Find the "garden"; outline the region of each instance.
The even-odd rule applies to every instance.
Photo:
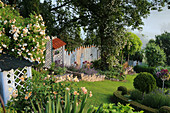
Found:
[[[136,34],[127,31],[125,26],[131,26],[135,29],[140,29],[140,25],[143,25],[141,18],[146,16],[149,12],[150,8],[155,8],[154,5],[146,1],[132,2],[122,1],[107,1],[103,2],[93,1],[60,1],[56,2],[59,7],[52,7],[51,2],[46,0],[42,3],[39,1],[29,0],[32,2],[26,1],[11,1],[5,0],[0,2],[0,64],[0,82],[2,88],[0,92],[0,104],[1,102],[0,112],[5,113],[144,113],[170,113],[170,57],[169,53],[170,47],[170,33],[166,32],[155,37],[155,40],[151,40],[147,43],[145,48],[141,49],[142,45],[142,41]],[[53,35],[59,37],[67,43],[66,48],[71,54],[78,46],[90,48],[90,45],[95,45],[100,54],[98,59],[89,61],[87,60],[82,61],[82,53],[80,60],[76,60],[70,65],[61,64],[60,60],[53,60],[53,51],[47,52],[47,42],[53,46]],[[80,32],[82,28],[88,37],[84,41],[80,37]],[[160,3],[160,9],[165,2],[157,1],[152,2]],[[97,8],[98,10],[90,9],[90,5]],[[130,61],[136,61],[136,65],[130,64]],[[45,63],[49,64],[50,68],[44,67]],[[54,24],[56,14],[58,19]],[[115,6],[119,10],[111,9]],[[94,54],[87,54],[92,58]],[[133,14],[130,18],[126,15]],[[136,14],[137,11],[143,15]],[[145,8],[141,8],[142,3]],[[121,11],[128,8],[130,10]],[[51,57],[47,58],[48,53]],[[118,8],[117,5],[123,5]],[[78,19],[76,15],[81,16]],[[56,54],[59,54],[58,49]],[[137,9],[132,6],[138,7]],[[63,51],[62,55],[65,55]]]

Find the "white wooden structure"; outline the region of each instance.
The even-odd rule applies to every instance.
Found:
[[[13,91],[17,90],[17,88],[21,87],[22,89],[26,79],[30,77],[32,78],[31,67],[32,63],[26,60],[21,60],[18,58],[13,57],[5,54],[0,56],[0,93],[3,99],[5,105],[6,105],[8,100],[11,98]]]

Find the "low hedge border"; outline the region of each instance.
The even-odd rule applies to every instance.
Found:
[[[134,101],[129,101],[129,99],[120,94],[123,92],[119,91],[115,91],[113,94],[113,98],[115,103],[118,103],[119,102],[123,104],[128,104],[129,102],[130,106],[132,106],[135,110],[136,111],[141,111],[142,110],[146,113],[158,113],[158,110],[156,109],[151,108],[146,106]]]

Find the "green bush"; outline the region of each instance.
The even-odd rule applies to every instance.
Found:
[[[135,101],[142,100],[142,93],[138,90],[132,90],[130,93],[130,99],[135,100]]]
[[[154,67],[150,67],[137,65],[137,66],[134,67],[134,71],[137,73],[143,72],[147,72],[153,74],[154,74],[156,68]]]
[[[61,96],[61,98],[65,99],[65,91],[66,87],[70,88],[70,94],[72,95],[74,90],[71,84],[74,84],[74,82],[67,82],[63,80],[65,79],[54,77],[53,75],[49,75],[43,76],[45,75],[39,76],[40,73],[39,72],[34,72],[34,75],[32,79],[28,79],[23,86],[25,87],[21,88],[18,88],[18,91],[15,92],[17,92],[16,94],[18,95],[12,95],[11,101],[8,101],[8,106],[10,106],[14,108],[16,108],[17,111],[21,111],[30,112],[31,108],[31,104],[29,100],[32,100],[36,107],[37,107],[36,103],[37,99],[38,101],[42,101],[42,105],[44,108],[47,103],[48,97],[49,94],[52,98],[56,98],[57,96]],[[72,100],[75,98],[72,96],[70,96],[70,100]],[[35,73],[39,74],[37,76]],[[81,92],[80,95],[78,96],[81,96]],[[15,94],[14,91],[13,94]]]
[[[133,83],[134,87],[140,91],[144,94],[144,93],[148,93],[154,90],[156,86],[156,81],[152,74],[146,72],[142,72],[138,74],[135,78]]]
[[[122,95],[128,94],[127,93],[127,88],[124,86],[119,86],[117,90],[120,91],[122,91]]]
[[[159,113],[170,113],[170,107],[168,106],[163,106],[159,109]]]
[[[138,112],[134,112],[134,107],[133,109],[130,105],[129,107],[129,104],[126,104],[125,106],[122,104],[118,103],[117,106],[114,104],[110,104],[105,103],[101,106],[99,107],[95,107],[94,106],[95,112],[96,113],[96,111],[99,111],[97,113],[123,113],[121,112],[126,113],[143,113],[143,111]]]
[[[143,101],[142,99],[142,104],[143,104],[150,107],[155,108],[159,108],[163,106],[170,106],[170,97],[167,95],[165,95],[161,93],[157,93],[153,92],[155,93],[150,93],[145,95]]]

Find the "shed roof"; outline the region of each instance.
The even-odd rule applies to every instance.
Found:
[[[67,44],[61,40],[62,39],[56,38],[52,40],[54,50],[55,49],[57,49]]]
[[[17,58],[13,56],[6,54],[0,54],[0,67],[1,71],[10,71],[8,70],[14,69],[14,70],[18,68],[24,68],[26,66],[31,66],[36,64],[34,63],[33,63],[28,60],[22,58],[22,61],[21,58]]]

